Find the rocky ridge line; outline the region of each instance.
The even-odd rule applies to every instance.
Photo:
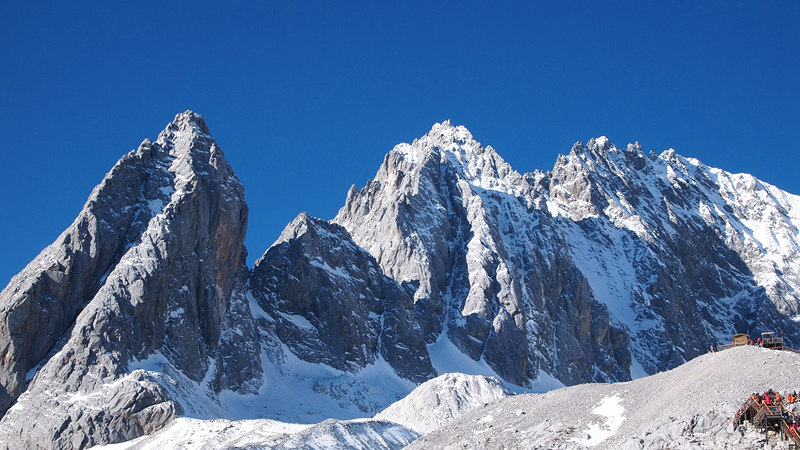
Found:
[[[8,409],[0,422],[0,440],[8,446],[80,447],[126,440],[157,430],[181,414],[196,417],[238,417],[254,404],[276,415],[295,407],[270,390],[278,386],[307,386],[319,410],[331,414],[373,414],[447,366],[444,360],[460,358],[513,384],[531,387],[553,376],[565,384],[619,381],[676,367],[737,332],[779,327],[792,342],[800,342],[798,317],[800,199],[745,175],[733,175],[671,152],[645,155],[638,143],[621,150],[602,137],[578,144],[548,172],[517,173],[490,147],[484,147],[464,128],[442,123],[411,144],[401,144],[388,153],[374,179],[361,189],[351,188],[337,217],[328,222],[300,214],[250,270],[245,264],[243,241],[248,217],[243,190],[199,114],[180,113],[154,143],[148,141],[121,159],[94,192],[74,223],[0,294],[0,408]],[[368,374],[382,373],[380,384]]]

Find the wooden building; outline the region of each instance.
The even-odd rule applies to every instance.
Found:
[[[748,345],[750,341],[749,336],[749,335],[744,333],[740,333],[733,336],[733,340],[732,345],[735,346]]]

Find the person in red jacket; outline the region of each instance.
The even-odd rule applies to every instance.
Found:
[[[762,397],[763,403],[765,405],[770,405],[771,403],[771,397],[766,393],[764,393]]]

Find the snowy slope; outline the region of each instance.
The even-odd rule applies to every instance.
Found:
[[[511,395],[494,379],[457,374],[444,375],[423,384],[406,397],[371,419],[348,421],[327,420],[317,425],[299,425],[266,420],[204,420],[181,418],[160,432],[131,442],[102,447],[106,450],[173,448],[183,449],[252,448],[400,448],[412,442],[410,448],[637,448],[764,448],[781,448],[779,437],[773,434],[767,442],[763,434],[746,426],[735,431],[731,425],[734,414],[750,393],[772,389],[785,393],[798,388],[796,375],[800,372],[800,354],[739,346],[731,350],[703,355],[673,370],[629,382],[610,384],[588,384],[559,389],[543,394]]]
[[[550,176],[550,186],[542,192],[549,196],[548,208],[553,215],[570,219],[561,221],[560,227],[570,240],[570,253],[578,268],[587,278],[595,296],[608,307],[614,320],[631,334],[631,355],[650,373],[672,367],[705,351],[708,343],[723,341],[739,330],[754,333],[768,329],[786,330],[795,342],[799,340],[797,326],[788,321],[798,313],[798,250],[799,246],[797,197],[743,174],[730,174],[668,150],[659,155],[644,153],[638,143],[621,149],[602,138],[575,145],[569,155],[560,157]]]
[[[784,393],[799,389],[797,375],[800,371],[800,357],[797,353],[768,350],[755,347],[740,347],[704,355],[672,370],[629,382],[610,384],[586,384],[557,390],[544,394],[527,394],[508,397],[471,411],[440,429],[425,435],[408,448],[472,448],[476,447],[511,448],[623,448],[762,448],[763,434],[749,429],[733,430],[732,420],[737,410],[751,393],[772,389]],[[778,437],[772,435],[772,444],[777,444]]]
[[[398,449],[404,447],[417,438],[420,434],[393,423],[369,420],[340,421],[329,419],[316,425],[302,425],[272,421],[266,419],[233,421],[224,419],[204,420],[180,418],[157,433],[124,443],[95,447],[95,449],[110,450],[213,449],[251,449],[284,448],[324,449],[339,448],[362,449]]]
[[[397,401],[371,419],[364,419],[344,421],[331,419],[325,420],[316,425],[285,422],[308,419],[301,414],[296,416],[287,415],[280,421],[265,419],[202,419],[182,417],[155,434],[124,443],[98,447],[106,450],[175,448],[180,449],[215,448],[334,448],[402,448],[424,433],[439,428],[472,409],[510,395],[510,391],[496,378],[449,373],[423,383],[402,399]],[[290,396],[295,396],[294,402],[305,402],[309,405],[324,400],[304,391],[311,390],[302,386],[282,386],[288,396],[282,400],[291,405]],[[317,375],[316,382],[324,382],[324,377]],[[314,405],[314,410],[323,410],[323,405]],[[265,404],[272,404],[267,399],[262,399]]]
[[[375,419],[395,422],[420,433],[425,433],[440,428],[458,416],[471,409],[510,395],[510,391],[496,379],[455,373],[448,373],[423,383],[403,399],[396,402],[375,416]]]

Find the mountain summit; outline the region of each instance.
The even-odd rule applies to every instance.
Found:
[[[95,188],[75,222],[19,274],[0,295],[0,351],[5,356],[0,367],[0,405],[5,414],[0,425],[0,440],[9,443],[22,439],[22,446],[83,446],[130,439],[161,427],[184,408],[170,399],[157,374],[135,369],[137,361],[146,360],[158,350],[189,379],[202,381],[219,352],[222,322],[243,256],[243,242],[248,218],[242,188],[198,114],[187,112],[176,116],[154,143],[146,139],[138,149],[124,156]]]
[[[576,144],[547,172],[517,173],[495,150],[478,142],[465,127],[443,122],[412,143],[398,145],[387,154],[374,179],[360,189],[352,186],[338,215],[331,222],[300,214],[250,269],[245,265],[247,213],[244,191],[200,115],[188,111],[177,116],[156,139],[123,156],[92,193],[75,222],[0,292],[0,440],[8,447],[84,447],[127,440],[160,429],[176,417],[268,418],[299,423],[372,416],[428,379],[454,371],[496,376],[511,384],[540,390],[579,383],[621,381],[674,368],[737,332],[782,331],[791,343],[800,343],[800,198],[744,174],[731,174],[670,151],[645,154],[638,143],[620,149],[603,137]]]

